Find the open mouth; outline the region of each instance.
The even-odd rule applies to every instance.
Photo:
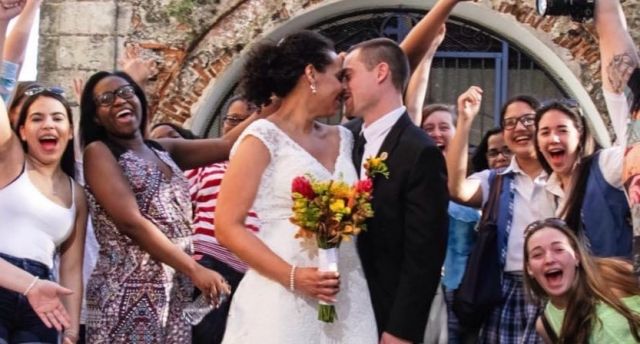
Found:
[[[514,137],[514,142],[518,144],[527,144],[530,142],[532,137],[529,135],[519,135]]]
[[[120,121],[128,121],[133,119],[135,117],[134,116],[133,112],[129,109],[123,109],[116,114],[116,119]]]
[[[552,162],[557,163],[561,163],[566,154],[565,148],[557,147],[556,148],[552,148],[548,150],[548,152]]]
[[[52,135],[45,135],[41,137],[40,136],[39,141],[42,147],[46,150],[52,150],[56,148],[58,142],[58,138]]]
[[[557,285],[562,281],[563,273],[562,269],[551,269],[544,273],[544,275],[549,285]]]

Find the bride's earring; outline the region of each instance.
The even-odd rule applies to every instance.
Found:
[[[315,83],[315,82],[310,84],[311,93],[315,95],[316,93],[317,95],[317,87]]]

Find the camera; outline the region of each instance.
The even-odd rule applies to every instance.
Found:
[[[537,13],[542,16],[546,15],[555,16],[565,16],[569,15],[575,21],[583,21],[587,19],[593,18],[595,6],[595,0],[536,0],[536,5]]]

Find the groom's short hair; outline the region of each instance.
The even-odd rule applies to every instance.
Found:
[[[389,66],[391,73],[391,79],[394,86],[400,93],[404,93],[408,83],[410,70],[408,58],[397,43],[390,39],[386,38],[376,38],[356,44],[348,50],[349,53],[360,49],[360,58],[364,65],[370,70],[380,63],[384,62]]]

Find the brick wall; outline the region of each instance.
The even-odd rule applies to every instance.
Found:
[[[330,0],[114,0],[104,1],[72,0],[50,0],[43,3],[40,31],[39,79],[47,83],[70,86],[72,76],[86,76],[98,70],[113,69],[125,44],[138,44],[143,48],[144,54],[157,60],[160,67],[158,73],[148,85],[148,92],[155,115],[154,122],[167,121],[182,123],[194,112],[207,88],[214,87],[217,77],[246,47],[259,38],[262,33],[270,30],[300,13]],[[579,24],[564,18],[542,18],[536,15],[532,4],[511,0],[493,0],[485,4],[494,10],[513,17],[532,30],[554,49],[579,77],[599,108],[603,109],[599,83],[599,57],[593,23]],[[626,0],[623,5],[634,40],[640,45],[640,0]]]

